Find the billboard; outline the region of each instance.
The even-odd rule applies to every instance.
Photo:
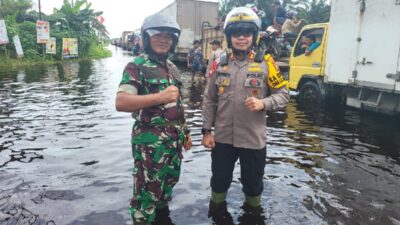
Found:
[[[37,43],[42,44],[46,44],[48,41],[49,43],[50,35],[50,26],[48,21],[36,21],[37,39]]]
[[[48,43],[46,45],[46,53],[49,54],[56,54],[56,38],[52,37],[50,37],[50,39]]]
[[[78,40],[75,38],[63,38],[62,52],[64,60],[65,59],[78,57]]]
[[[0,44],[5,44],[9,43],[5,22],[4,20],[0,20]]]
[[[13,38],[13,43],[14,43],[17,55],[18,58],[22,58],[24,55],[23,50],[21,45],[19,36],[17,35],[16,34]]]

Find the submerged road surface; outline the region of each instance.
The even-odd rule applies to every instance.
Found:
[[[52,225],[116,225],[132,223],[127,210],[132,188],[130,138],[132,120],[129,114],[114,111],[114,99],[124,66],[133,57],[119,49],[115,51],[113,57],[100,60],[65,63],[53,66],[38,66],[0,74],[0,225]],[[267,155],[264,182],[265,188],[262,198],[264,224],[289,225],[345,224],[354,225],[359,224],[400,225],[400,123],[398,119],[372,114],[362,113],[344,108],[327,108],[317,112],[309,113],[301,111],[293,99],[285,112],[275,113],[269,116]],[[173,221],[178,225],[189,225],[212,224],[207,216],[208,204],[210,196],[210,151],[201,146],[201,95],[204,88],[202,84],[191,85],[189,73],[183,69],[187,115],[194,142],[192,151],[184,153],[181,178],[175,189],[170,208]],[[239,166],[237,166],[228,196],[228,208],[236,224],[242,213],[241,208],[244,197],[241,191]]]

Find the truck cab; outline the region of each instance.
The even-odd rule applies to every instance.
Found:
[[[378,4],[374,1],[359,0],[361,1],[332,0],[330,20],[329,24],[315,24],[304,27],[298,37],[291,53],[289,86],[293,90],[298,91],[298,102],[307,106],[319,105],[325,101],[331,103],[335,101],[357,109],[392,115],[400,115],[400,31],[398,24],[400,17],[400,1],[382,0]],[[311,42],[319,42],[318,47],[311,48]],[[310,51],[305,51],[308,47]]]
[[[328,23],[321,23],[319,24],[313,24],[303,27],[293,47],[289,62],[290,66],[289,77],[289,88],[299,92],[299,101],[305,101],[312,102],[319,104],[322,100],[324,94],[320,88],[319,88],[323,81],[325,72],[326,52],[328,33]],[[310,47],[312,48],[310,52]]]

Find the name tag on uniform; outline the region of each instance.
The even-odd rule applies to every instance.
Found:
[[[247,76],[247,78],[254,78],[263,79],[267,76],[263,73],[248,73]]]
[[[259,78],[252,77],[245,79],[245,85],[247,97],[254,97],[259,99],[263,98],[263,94],[264,80]]]

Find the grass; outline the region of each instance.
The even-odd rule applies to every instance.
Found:
[[[0,56],[0,71],[12,71],[16,69],[34,65],[51,65],[56,64],[63,61],[77,61],[91,59],[97,59],[111,57],[112,55],[111,51],[108,50],[104,48],[100,45],[93,45],[89,47],[89,52],[87,56],[76,59],[61,60],[51,59],[48,55],[46,58],[42,59],[25,59],[27,58],[22,59],[8,58],[7,59],[3,56]]]

